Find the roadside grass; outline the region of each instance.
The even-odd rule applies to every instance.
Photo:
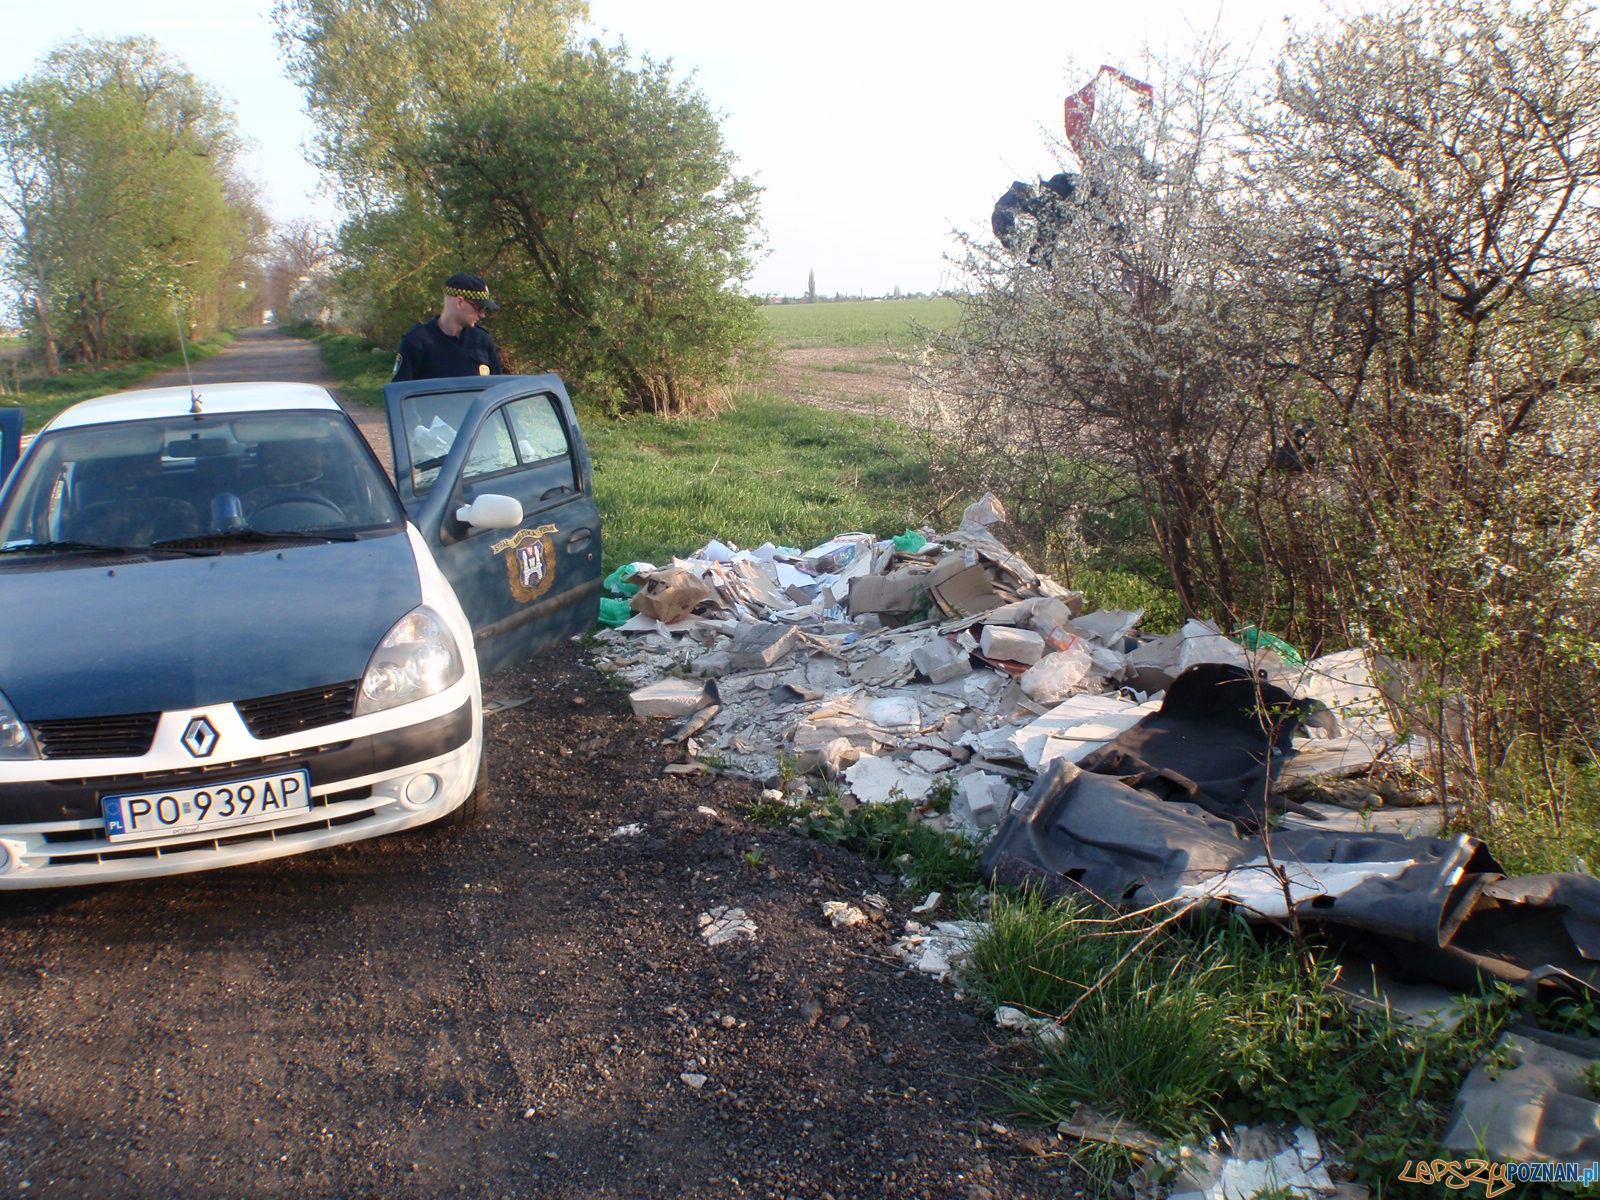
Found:
[[[665,418],[638,416],[606,421],[587,411],[581,417],[594,463],[596,493],[601,509],[606,569],[637,560],[663,565],[671,556],[693,553],[713,537],[746,548],[768,541],[803,550],[844,532],[864,531],[887,537],[922,523],[926,481],[925,459],[909,431],[892,422],[823,411],[762,394],[717,417]]]
[[[55,415],[79,401],[133,388],[153,376],[183,366],[184,359],[181,351],[175,350],[167,354],[108,365],[81,365],[65,367],[61,375],[53,377],[43,374],[25,374],[20,377],[20,397],[0,397],[0,404],[12,405],[18,402],[25,411],[24,431],[36,431]],[[231,332],[223,332],[187,348],[189,361],[196,362],[215,355],[232,343],[237,336]]]
[[[897,353],[919,349],[924,340],[915,327],[920,326],[937,330],[951,329],[960,319],[960,303],[950,296],[918,299],[805,303],[763,306],[760,311],[767,315],[776,346],[781,349],[804,348],[886,348]]]
[[[1049,900],[1027,891],[998,893],[965,967],[964,986],[991,1011],[1002,1004],[1063,1023],[1063,1036],[1034,1044],[1029,1069],[997,1081],[1003,1113],[1034,1123],[1055,1125],[1084,1105],[1106,1118],[1122,1118],[1169,1140],[1203,1139],[1231,1123],[1305,1125],[1314,1129],[1377,1195],[1395,1194],[1395,1171],[1409,1159],[1434,1159],[1460,1083],[1512,1019],[1514,1000],[1508,989],[1462,1000],[1462,1021],[1453,1028],[1404,1024],[1386,1013],[1360,1009],[1334,987],[1339,968],[1315,946],[1299,952],[1289,938],[1255,930],[1236,919],[1196,913],[1181,920],[1165,909],[1124,916],[1074,899]],[[1080,1164],[1104,1182],[1127,1172],[1131,1154],[1117,1147],[1085,1143]]]

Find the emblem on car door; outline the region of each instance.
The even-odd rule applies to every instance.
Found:
[[[491,545],[491,553],[504,554],[512,594],[519,602],[528,602],[545,594],[553,584],[555,575],[555,545],[552,535],[558,531],[558,525],[548,524],[532,529],[524,529]]]
[[[193,757],[200,758],[209,756],[215,748],[219,739],[217,732],[206,716],[192,718],[180,739],[182,744]]]

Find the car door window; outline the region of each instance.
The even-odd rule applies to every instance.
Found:
[[[491,415],[478,431],[462,473],[462,480],[470,480],[512,469],[518,465],[518,457],[502,410]]]
[[[550,397],[540,396],[515,401],[506,406],[506,414],[513,430],[518,451],[526,464],[571,454],[565,428]]]

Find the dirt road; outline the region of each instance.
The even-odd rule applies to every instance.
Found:
[[[1026,1153],[1027,1141],[980,1118],[981,1078],[1009,1054],[947,988],[904,972],[887,947],[908,913],[900,901],[889,924],[832,929],[821,902],[892,889],[858,860],[830,846],[746,824],[737,814],[751,784],[662,774],[670,750],[627,714],[626,700],[571,646],[489,679],[485,692],[507,704],[487,719],[493,811],[479,826],[454,836],[425,832],[246,868],[94,890],[0,894],[0,1197],[367,1198],[508,1197],[517,1200],[645,1200],[690,1198],[1018,1200],[1078,1194],[1057,1160]],[[755,924],[753,937],[711,947],[700,934],[701,913],[739,906]],[[288,353],[274,338],[257,335],[229,354]]]

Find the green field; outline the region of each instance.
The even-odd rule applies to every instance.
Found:
[[[769,319],[776,345],[781,349],[802,348],[880,348],[904,352],[922,345],[922,336],[915,330],[918,326],[936,330],[952,329],[960,317],[959,301],[947,296],[926,299],[872,300],[765,305],[761,310]]]

